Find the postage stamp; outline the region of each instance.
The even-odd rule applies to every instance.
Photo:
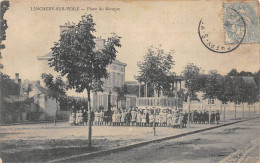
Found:
[[[244,27],[240,24],[244,21],[246,26],[246,33],[242,43],[246,44],[247,43],[255,43],[259,42],[259,30],[258,9],[258,2],[256,1],[244,1],[242,2],[230,2],[224,3],[224,16],[225,44],[237,44],[239,41],[238,37],[244,33],[244,31],[240,29]],[[240,21],[241,18],[243,21]],[[238,15],[240,16],[235,16]]]

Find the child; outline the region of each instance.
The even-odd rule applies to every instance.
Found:
[[[167,125],[169,128],[172,124],[172,113],[171,115],[170,111],[168,111],[167,118]]]
[[[98,125],[99,118],[99,114],[97,110],[94,114],[95,114],[94,121],[94,125]]]
[[[154,113],[150,112],[149,117],[149,122],[150,126],[153,126],[154,118],[153,114]]]
[[[137,113],[136,120],[136,124],[137,126],[141,126],[141,122],[142,118],[141,110],[140,109]]]
[[[73,112],[71,112],[69,122],[71,125],[75,125],[75,113]]]
[[[142,117],[142,126],[146,125],[146,116],[144,112],[141,117]]]
[[[77,111],[76,114],[75,120],[75,124],[78,125],[79,123],[79,111]]]
[[[82,110],[79,110],[78,119],[78,123],[79,125],[83,125],[83,115]]]
[[[121,114],[120,122],[121,124],[119,125],[124,126],[125,125],[126,115],[126,113],[124,109]]]

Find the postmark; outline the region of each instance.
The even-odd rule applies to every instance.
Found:
[[[243,18],[240,14],[239,12],[234,9],[228,7],[226,11],[229,16],[229,21],[226,21],[224,25],[228,27],[229,33],[233,35],[232,37],[233,41],[228,44],[225,43],[227,42],[219,42],[219,40],[214,40],[212,32],[212,29],[208,28],[210,27],[208,23],[202,19],[201,19],[199,23],[198,30],[199,37],[204,46],[210,50],[216,53],[228,53],[238,48],[243,41],[246,34],[246,24]]]
[[[239,32],[241,25],[237,24],[234,23],[236,17],[234,17],[234,13],[229,9],[232,9],[238,12],[244,20],[246,25],[246,33],[244,38],[242,42],[243,44],[250,43],[255,43],[259,42],[259,26],[257,1],[244,1],[242,2],[232,2],[224,3],[224,20],[225,24],[224,28],[225,32],[225,43],[228,44],[236,44],[238,39],[237,35]]]

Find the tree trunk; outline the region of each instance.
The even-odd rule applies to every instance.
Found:
[[[90,94],[90,90],[87,90],[88,102],[88,146],[91,147],[91,143],[92,131],[91,116],[91,103]]]
[[[155,114],[156,110],[156,106],[154,110],[153,124],[153,129],[154,137],[156,135],[155,124],[156,112]]]
[[[58,109],[58,103],[56,99],[56,109],[54,117],[54,127],[56,124],[56,117]]]
[[[156,99],[154,112],[153,123],[153,127],[154,137],[156,134],[156,128],[155,123],[156,115],[156,111],[157,101]],[[159,94],[160,90],[158,90],[158,100],[159,98]]]
[[[235,107],[235,121],[236,119],[236,105]]]
[[[250,116],[250,103],[249,105],[249,118]]]
[[[3,119],[2,116],[3,118],[2,111],[3,113],[2,102],[2,91],[1,93],[2,87],[1,89],[2,83],[2,75],[0,71],[0,124],[1,124]]]
[[[243,111],[242,109],[243,113],[243,119],[244,117],[244,103],[242,103],[242,107]]]
[[[226,108],[226,104],[224,107],[224,115],[223,120],[225,121]]]
[[[188,108],[188,128],[190,128],[190,113],[191,101],[191,97],[190,92],[189,90],[189,95]],[[177,104],[178,106],[178,102],[177,100]]]
[[[236,102],[234,108],[235,120],[236,118]]]

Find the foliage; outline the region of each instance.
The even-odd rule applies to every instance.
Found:
[[[47,74],[43,73],[41,76],[44,82],[46,87],[47,87],[49,91],[48,90],[48,95],[51,99],[52,98],[56,100],[56,102],[61,100],[65,95],[66,97],[66,88],[65,84],[62,79],[61,77],[58,77],[54,80],[53,76],[51,74]]]
[[[128,94],[128,90],[127,85],[123,84],[125,85],[123,85],[120,87],[116,87],[116,86],[113,88],[114,90],[117,94],[117,105],[119,101],[125,101],[126,99],[125,95]]]
[[[172,66],[174,65],[174,61],[172,60],[172,56],[174,53],[173,49],[172,51],[165,53],[164,49],[158,48],[150,47],[144,57],[144,61],[142,62],[138,62],[138,66],[140,69],[139,74],[140,72],[140,76],[138,78],[139,81],[149,84],[152,87],[158,92],[163,89],[166,90],[166,89],[170,89],[171,87],[169,79],[170,76],[175,74],[171,72]],[[159,92],[158,95],[159,97]]]
[[[196,65],[192,63],[188,63],[185,67],[183,71],[182,70],[182,75],[185,79],[185,86],[188,90],[189,91],[185,94],[183,95],[185,96],[184,100],[187,100],[187,96],[189,96],[188,92],[189,93],[190,93],[191,100],[197,101],[199,100],[197,96],[197,92],[202,90],[204,88],[205,82],[205,77],[201,71],[202,69],[197,66]]]
[[[6,45],[2,44],[2,41],[6,40],[6,29],[8,28],[7,24],[7,20],[4,19],[4,15],[7,10],[8,10],[10,5],[9,2],[10,1],[4,0],[0,2],[0,69],[4,68],[3,67],[3,65],[1,63],[2,56],[1,54],[1,50],[5,48],[5,46]]]
[[[74,106],[75,110],[80,110],[83,105],[85,109],[88,110],[87,107],[87,99],[82,98],[78,98],[65,96],[64,98],[63,96],[60,100],[60,110],[63,111],[71,111],[69,110],[73,107],[71,106]]]
[[[216,72],[218,71],[214,70],[211,70],[206,77],[206,79],[205,86],[203,90],[205,94],[204,93],[204,98],[207,99],[216,99],[219,95],[221,92],[222,87],[221,86],[220,84],[221,80],[221,75]]]
[[[224,104],[230,101],[232,101],[232,98],[234,95],[233,81],[231,77],[227,76],[221,76],[219,82],[219,87],[220,85],[219,92],[218,94],[217,92],[217,99],[221,101]]]
[[[251,72],[247,71],[243,71],[239,72],[235,69],[233,69],[226,75],[231,76],[253,76],[255,75]]]
[[[226,75],[229,76],[238,76],[239,72],[235,69],[233,69]]]
[[[11,77],[0,72],[0,76],[1,80],[0,84],[1,94],[2,96],[0,97],[8,97],[10,95],[19,95],[20,91],[20,87],[19,84],[15,83],[12,79],[9,78]]]
[[[82,92],[86,89],[88,92],[88,98],[90,99],[89,95],[90,91],[98,91],[102,90],[103,81],[100,79],[104,78],[108,78],[108,73],[106,67],[115,59],[117,51],[115,47],[120,47],[120,37],[114,34],[105,42],[104,48],[99,50],[95,50],[95,37],[92,33],[96,31],[94,27],[95,26],[92,15],[84,15],[80,21],[68,31],[62,34],[60,40],[56,42],[53,48],[53,58],[51,58],[49,63],[50,67],[54,67],[54,70],[58,72],[63,76],[65,76],[68,80],[68,88],[77,90],[75,92]]]

